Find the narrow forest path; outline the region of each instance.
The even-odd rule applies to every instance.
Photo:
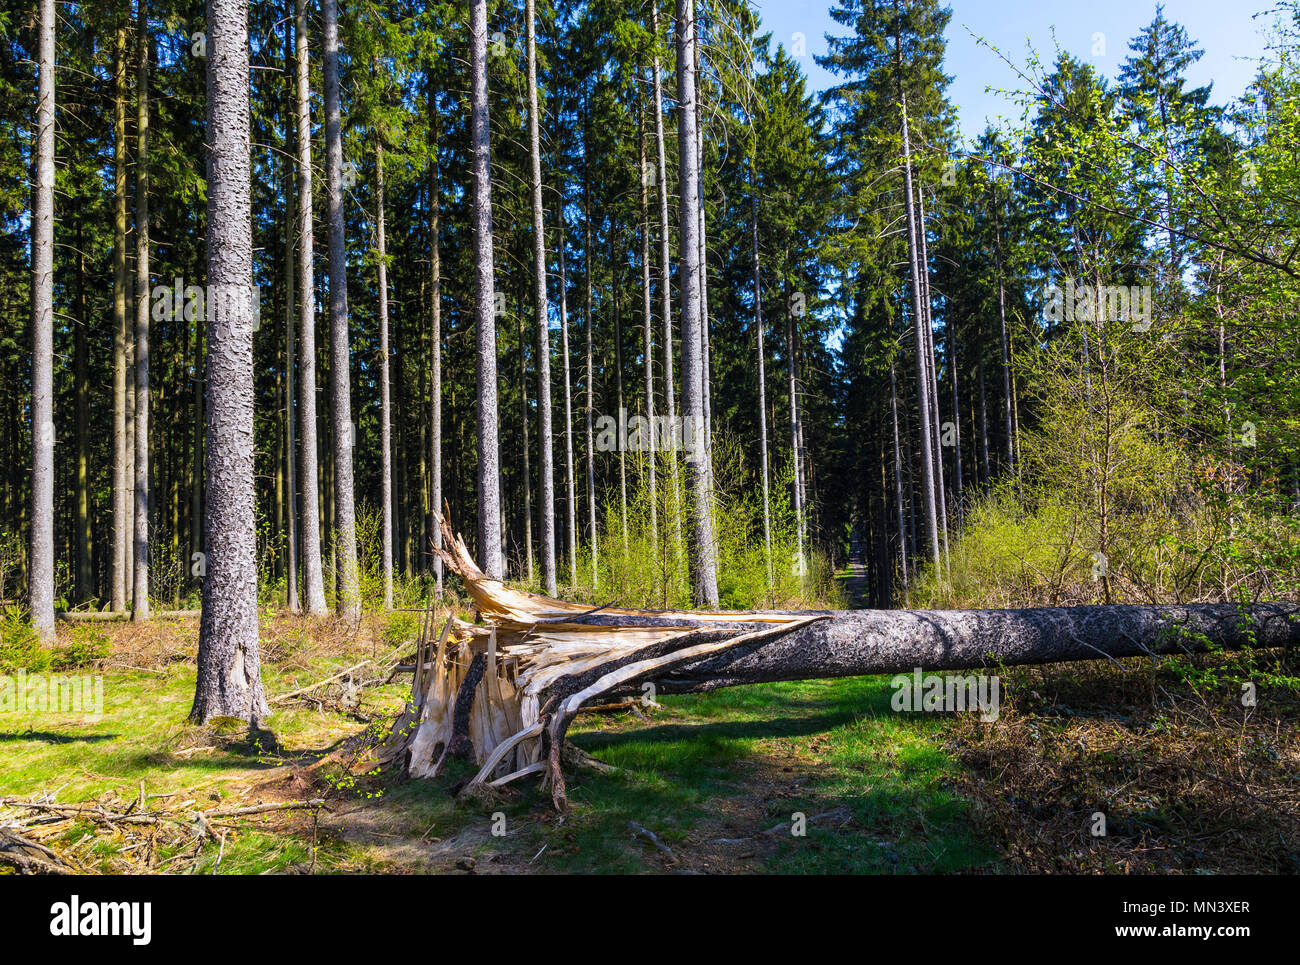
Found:
[[[865,543],[855,537],[850,542],[850,558],[846,568],[836,575],[844,593],[846,607],[852,609],[867,609],[868,580],[865,562]]]

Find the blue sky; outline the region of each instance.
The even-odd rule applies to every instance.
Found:
[[[1023,87],[1013,71],[993,52],[973,39],[981,36],[1002,51],[1014,64],[1024,67],[1031,43],[1044,60],[1050,60],[1057,46],[1094,63],[1101,73],[1113,79],[1129,54],[1128,43],[1154,16],[1156,3],[1137,0],[947,0],[953,14],[947,32],[948,49],[946,71],[953,79],[948,96],[958,108],[962,135],[973,138],[983,129],[986,118],[996,123],[998,115],[1018,118],[1019,108],[998,91]],[[1241,95],[1255,75],[1257,62],[1266,50],[1266,34],[1273,21],[1267,0],[1166,0],[1165,17],[1183,24],[1205,55],[1188,73],[1194,85],[1213,83],[1213,102],[1223,104]],[[829,15],[831,0],[753,0],[763,19],[763,30],[772,32],[774,41],[793,49],[792,38],[799,32],[806,38],[806,54],[800,60],[814,90],[832,86],[836,78],[813,63],[813,55],[826,52],[825,35],[845,32]],[[1104,54],[1093,54],[1096,34],[1104,36]]]

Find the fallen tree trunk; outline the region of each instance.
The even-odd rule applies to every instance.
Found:
[[[584,704],[641,694],[647,682],[655,694],[697,692],[745,684],[931,670],[948,670],[1296,645],[1300,638],[1300,605],[1290,603],[1032,608],[1015,610],[758,612],[646,611],[580,605],[511,589],[481,572],[443,517],[443,561],[462,578],[484,622],[472,624],[449,618],[436,638],[432,608],[426,611],[416,656],[412,699],[386,742],[361,763],[362,768],[401,760],[412,776],[435,776],[448,756],[468,757],[481,767],[470,786],[501,785],[530,774],[541,774],[558,809],[567,806],[561,764],[566,730]]]
[[[1211,649],[1234,650],[1291,646],[1300,641],[1300,604],[1289,603],[1223,604],[1078,606],[1053,608],[931,611],[870,610],[830,612],[827,619],[762,643],[745,645],[667,673],[657,688],[662,693],[701,692],[740,684],[906,672],[918,667],[929,670],[949,670],[1203,652]]]

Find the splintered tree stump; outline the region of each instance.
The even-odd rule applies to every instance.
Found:
[[[436,776],[448,756],[470,759],[480,768],[467,787],[498,786],[538,774],[558,809],[567,807],[562,765],[566,730],[583,705],[642,695],[642,684],[652,682],[655,693],[692,693],[745,684],[932,670],[945,670],[1287,646],[1300,642],[1300,606],[1295,603],[1082,606],[1009,610],[775,612],[646,611],[581,605],[512,589],[481,571],[443,516],[443,562],[462,579],[484,622],[473,624],[449,617],[435,641],[432,603],[426,611],[417,651],[412,697],[386,742],[367,757],[365,767],[401,762],[413,777]]]

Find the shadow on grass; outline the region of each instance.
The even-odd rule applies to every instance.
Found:
[[[62,744],[78,742],[92,743],[115,740],[120,736],[116,734],[66,734],[49,731],[40,731],[31,730],[23,732],[0,732],[0,742],[31,741],[52,744]]]

